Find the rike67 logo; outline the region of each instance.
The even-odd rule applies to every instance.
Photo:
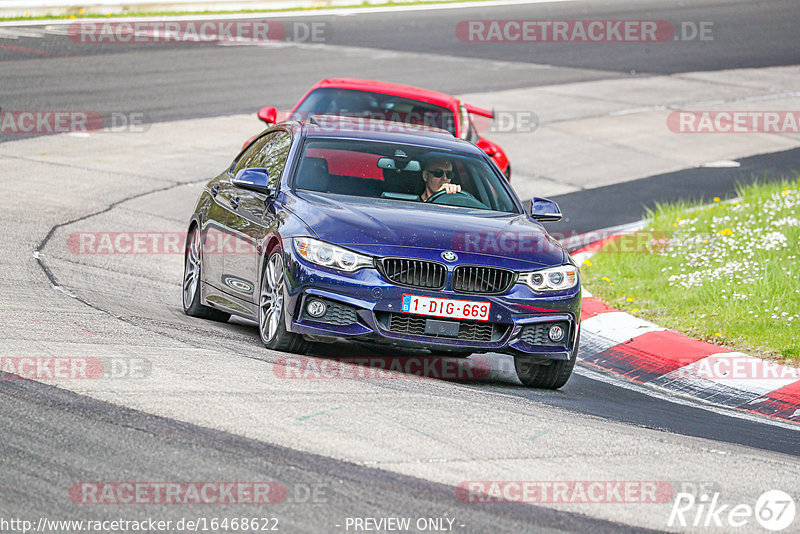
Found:
[[[692,493],[677,493],[668,521],[668,527],[711,527],[721,528],[728,532],[732,529],[751,525],[754,518],[761,527],[770,531],[781,531],[792,525],[796,512],[796,505],[791,496],[780,490],[769,490],[758,497],[754,505],[743,503],[735,504],[723,503],[718,492],[710,496],[705,493],[698,498]]]

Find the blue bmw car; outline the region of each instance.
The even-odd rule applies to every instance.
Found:
[[[518,378],[529,387],[560,388],[572,374],[579,343],[581,291],[579,271],[563,247],[547,234],[541,223],[562,218],[556,203],[534,196],[528,213],[492,160],[477,147],[442,130],[372,120],[316,116],[307,121],[278,123],[253,140],[224,172],[204,186],[188,227],[183,284],[183,310],[190,316],[225,321],[233,314],[257,321],[261,339],[268,348],[302,354],[315,342],[335,342],[342,339],[428,350],[433,354],[464,357],[474,353],[499,352],[513,355]]]

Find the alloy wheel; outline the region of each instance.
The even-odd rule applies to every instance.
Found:
[[[283,306],[283,261],[280,253],[275,253],[269,259],[266,268],[260,294],[260,332],[263,339],[267,342],[271,341],[277,333],[282,314]]]

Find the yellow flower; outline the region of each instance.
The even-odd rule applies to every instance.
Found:
[[[84,12],[84,8],[82,8],[79,10],[79,14],[83,14]]]
[[[604,277],[606,276],[602,277],[602,280],[609,282],[610,282],[610,278],[608,277]]]
[[[592,266],[593,264],[590,260],[586,259],[588,260],[584,260],[584,264],[587,266]]]
[[[683,221],[682,220],[682,218],[677,218],[677,222]]]
[[[630,297],[626,299],[628,303],[629,302],[634,302],[635,299],[634,298],[630,298]]]
[[[612,286],[614,285],[614,282],[610,282],[609,285]]]
[[[719,338],[723,337],[723,334],[719,332],[716,332],[715,335],[717,337],[721,337]]]
[[[639,309],[637,308],[635,308],[630,311],[633,313],[635,313],[639,311]]]
[[[720,197],[714,197],[713,201],[716,202],[720,202]]]
[[[76,17],[75,15],[71,15],[70,18],[70,20],[74,20]]]

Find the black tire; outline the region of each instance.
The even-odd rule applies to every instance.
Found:
[[[514,359],[516,374],[524,386],[547,389],[557,389],[565,385],[569,379],[575,364],[575,358],[568,360],[552,360],[549,364],[533,363],[534,359],[523,355],[516,355]]]
[[[199,231],[196,226],[192,226],[187,236],[185,251],[184,272],[182,288],[182,301],[184,313],[190,316],[222,322],[229,321],[230,314],[205,305],[201,304],[202,262],[202,245]]]
[[[284,269],[283,254],[279,246],[272,250],[268,257],[262,276],[259,292],[258,319],[260,337],[266,347],[273,350],[303,354],[308,351],[312,344],[301,336],[287,331],[285,326],[284,283],[285,274]]]
[[[536,359],[522,355],[515,355],[514,360],[516,373],[522,384],[528,387],[533,387],[547,389],[557,389],[565,385],[569,379],[574,368],[577,357],[578,349],[580,342],[580,337],[578,337],[571,360],[551,360],[548,364],[533,363]]]

